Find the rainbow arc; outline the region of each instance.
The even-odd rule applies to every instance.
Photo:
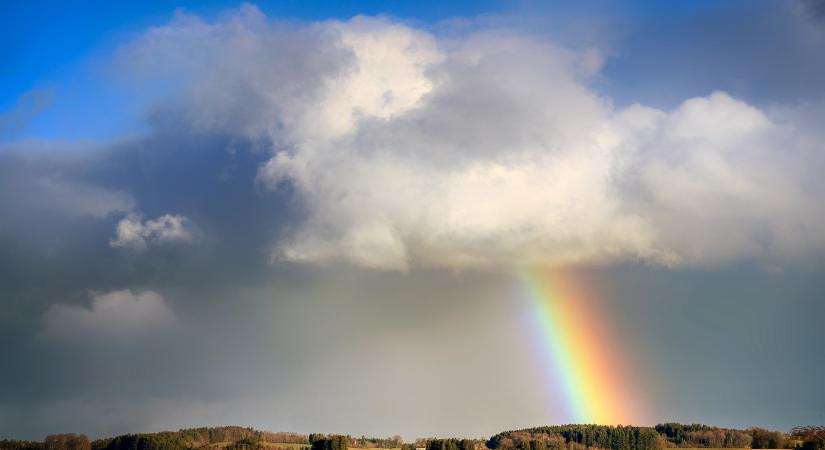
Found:
[[[607,336],[602,312],[595,300],[570,273],[524,270],[520,273],[544,352],[543,356],[553,369],[552,382],[560,383],[569,406],[570,418],[573,422],[612,425],[630,422],[636,415],[633,409],[639,399],[630,393],[627,383],[623,381],[624,371],[616,361],[620,348],[611,337]]]

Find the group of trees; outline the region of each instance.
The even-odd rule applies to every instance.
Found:
[[[802,450],[825,450],[825,426],[807,426],[803,427],[796,427],[791,430],[791,438],[799,442]]]
[[[183,435],[179,432],[160,432],[162,433],[140,434],[128,434],[93,442],[93,450],[183,450],[189,448]]]
[[[786,434],[778,431],[772,431],[760,428],[752,428],[741,430],[715,427],[699,424],[691,424],[668,423],[655,426],[657,431],[667,438],[669,444],[676,447],[698,448],[737,448],[770,449],[780,449],[787,448],[790,443]]]
[[[259,441],[264,440],[263,433],[256,430],[250,427],[230,426],[223,426],[219,427],[205,427],[185,429],[173,433],[178,435],[185,442],[187,446],[196,447],[221,442],[234,442],[246,439],[251,439]]]
[[[758,428],[751,428],[745,431],[750,432],[752,439],[751,448],[758,449],[782,449],[788,447],[789,443],[788,437],[785,433]]]
[[[349,442],[350,447],[361,448],[377,448],[386,449],[399,448],[404,444],[403,439],[398,435],[387,438],[362,436],[359,438],[354,438],[350,437]]]
[[[260,431],[259,434],[264,442],[273,443],[296,444],[310,444],[308,435],[291,432],[278,432]]]
[[[349,443],[349,436],[337,435],[333,435],[322,437],[317,437],[314,435],[310,435],[310,440],[312,445],[311,450],[347,450]]]
[[[434,439],[427,441],[426,450],[476,450],[476,441],[469,439]]]
[[[81,434],[68,433],[64,434],[55,434],[47,436],[44,441],[44,446],[45,450],[91,450],[91,443],[87,436]]]
[[[295,433],[285,433],[263,432],[248,427],[230,426],[205,427],[180,430],[176,432],[167,432],[140,434],[130,434],[94,441],[90,450],[187,450],[200,448],[220,443],[230,443],[224,450],[257,450],[266,447],[270,450],[286,450],[286,446],[281,447],[264,444],[270,443],[291,444],[307,444],[301,450],[309,450],[309,440],[307,436]],[[68,449],[72,450],[84,450],[82,449]]]
[[[16,440],[0,440],[0,450],[92,450],[92,443],[87,436],[81,434],[67,433],[65,434],[56,434],[48,435],[43,442]]]
[[[359,437],[355,437],[348,435],[332,435],[316,433],[311,433],[307,439],[308,443],[312,445],[315,442],[322,439],[328,439],[342,437],[346,442],[348,447],[355,448],[367,448],[388,449],[401,448],[404,443],[402,438],[398,435],[390,437],[369,437],[363,436]]]
[[[129,434],[92,441],[84,435],[76,434],[63,434],[49,435],[43,442],[0,440],[0,450],[188,450],[200,448],[220,443],[230,443],[225,450],[255,450],[262,449],[266,443],[295,444],[307,444],[302,450],[309,450],[308,436],[295,433],[278,433],[258,431],[252,428],[235,426],[225,426],[221,427],[204,427],[154,433]],[[268,444],[268,450],[287,450],[286,445],[282,448]],[[291,448],[288,450],[300,450]]]
[[[260,450],[264,448],[261,439],[257,437],[246,437],[233,442],[224,448],[224,450]]]
[[[506,432],[495,435],[488,440],[487,445],[490,449],[551,450],[575,449],[579,447],[608,449],[613,450],[657,450],[661,447],[660,436],[655,429],[647,427],[587,425],[561,425],[535,428]]]
[[[767,448],[760,446],[767,438],[766,434],[755,433],[759,436],[756,442],[757,446],[754,446],[754,434],[748,430],[740,430],[715,427],[699,424],[666,423],[658,425],[654,428],[666,438],[668,446],[695,448],[744,448],[748,447],[759,448]],[[770,448],[783,448],[781,447],[766,447]]]
[[[82,434],[57,434],[47,436],[44,441],[0,440],[0,450],[264,450],[344,450],[356,448],[415,450],[420,447],[429,450],[661,450],[667,448],[728,448],[825,450],[825,426],[796,427],[789,434],[757,428],[739,430],[696,424],[666,423],[651,427],[585,425],[567,425],[540,427],[504,432],[494,435],[488,441],[467,439],[418,439],[414,443],[404,444],[400,436],[385,438],[354,437],[345,435],[309,434],[264,432],[237,426],[192,428],[173,432],[130,434],[92,441]]]
[[[577,450],[577,446],[615,450],[658,450],[664,448],[735,448],[776,449],[793,448],[798,443],[811,442],[805,450],[825,450],[825,446],[817,448],[816,430],[820,430],[825,435],[824,427],[807,427],[797,428],[795,434],[809,436],[808,440],[798,437],[792,437],[784,433],[760,428],[752,428],[741,430],[716,427],[699,424],[666,423],[651,427],[584,425],[568,425],[541,427],[506,432],[495,435],[487,441],[488,448],[507,450]]]

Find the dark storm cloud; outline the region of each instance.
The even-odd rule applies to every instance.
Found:
[[[104,293],[126,289],[159,291],[172,311],[187,312],[191,303],[208,302],[211,298],[202,294],[220,286],[237,286],[268,277],[272,271],[262,244],[271,240],[292,209],[278,194],[260,195],[253,180],[261,157],[246,144],[215,136],[173,135],[159,131],[147,137],[78,154],[39,149],[34,155],[8,149],[1,154],[3,223],[0,227],[0,284],[2,349],[10,368],[1,372],[0,402],[22,407],[22,402],[57,401],[90,392],[141,396],[148,389],[170,384],[161,381],[182,379],[184,368],[199,366],[179,352],[190,353],[197,342],[174,344],[181,339],[109,342],[105,339],[94,344],[39,339],[40,329],[58,326],[49,324],[47,312],[57,304],[87,309],[94,292]],[[184,214],[199,226],[204,238],[196,245],[159,245],[138,253],[110,246],[117,222],[133,209],[151,217],[170,212]],[[120,382],[131,373],[144,374],[131,382]],[[183,330],[192,323],[186,316],[179,320]],[[147,367],[166,367],[165,372],[147,371]]]

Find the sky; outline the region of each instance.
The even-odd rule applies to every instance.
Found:
[[[814,0],[708,2],[371,2],[4,2],[0,9],[0,349],[0,438],[41,439],[50,433],[77,432],[93,437],[233,423],[267,430],[378,435],[479,437],[530,426],[577,422],[649,425],[669,421],[784,430],[825,421],[825,210],[820,199],[825,195],[825,3]]]

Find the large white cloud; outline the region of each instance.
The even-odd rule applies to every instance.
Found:
[[[187,15],[150,32],[123,51],[141,68],[162,67],[189,81],[176,111],[185,115],[192,124],[263,140],[271,145],[273,157],[259,172],[259,181],[274,190],[289,182],[307,211],[307,218],[276,244],[272,257],[311,263],[345,261],[365,267],[398,270],[414,267],[491,268],[533,264],[603,263],[631,260],[670,265],[726,264],[750,260],[771,265],[820,251],[825,247],[824,212],[818,201],[824,190],[816,169],[823,166],[821,133],[791,119],[793,114],[772,114],[720,92],[686,100],[671,112],[637,105],[618,110],[589,86],[602,61],[597,50],[573,51],[510,31],[482,31],[446,38],[390,20],[365,18],[298,26],[269,23],[255,7],[248,6],[214,24]]]

